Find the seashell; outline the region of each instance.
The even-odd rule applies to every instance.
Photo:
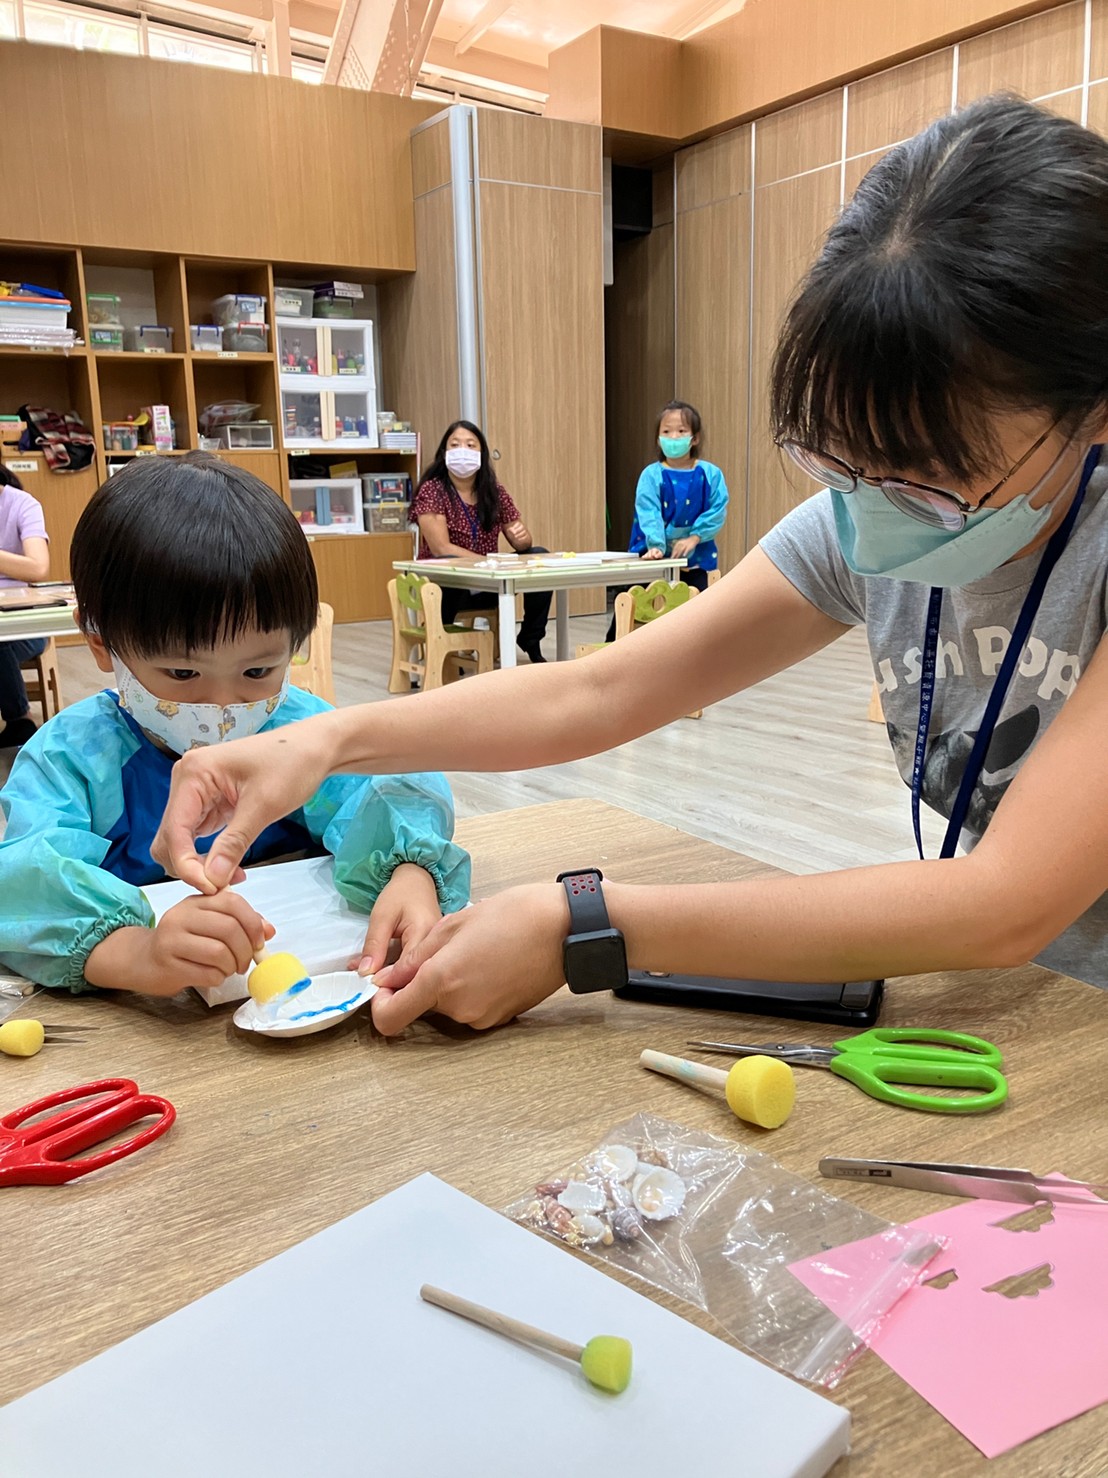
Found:
[[[630,1189],[627,1185],[616,1182],[609,1182],[606,1188],[609,1206],[613,1208],[624,1208],[633,1206],[633,1200]]]
[[[635,1207],[621,1207],[612,1213],[611,1220],[611,1227],[616,1238],[622,1242],[635,1242],[641,1237],[643,1229],[642,1219]]]
[[[590,1169],[608,1179],[620,1183],[629,1182],[634,1174],[638,1163],[638,1157],[635,1151],[627,1146],[615,1144],[602,1147],[590,1156],[589,1163]]]
[[[526,1207],[523,1214],[523,1220],[529,1224],[542,1227],[546,1219],[542,1200],[533,1200]]]
[[[606,1208],[607,1198],[604,1190],[601,1186],[584,1181],[571,1180],[557,1198],[561,1205],[574,1213],[581,1212],[595,1213]]]
[[[655,1145],[645,1145],[638,1157],[641,1163],[647,1166],[672,1169],[672,1160],[666,1151]]]
[[[614,1235],[610,1227],[605,1225],[601,1239],[601,1244],[605,1246],[611,1246],[614,1241]]]
[[[536,1186],[536,1194],[540,1196],[557,1196],[560,1192],[564,1190],[568,1182],[563,1178],[556,1178],[545,1182]]]
[[[587,1213],[583,1213],[572,1218],[571,1231],[578,1240],[578,1245],[590,1246],[602,1241],[605,1233],[608,1229],[599,1217]]]
[[[686,1194],[685,1182],[676,1173],[663,1167],[656,1167],[643,1174],[639,1175],[632,1184],[632,1195],[636,1209],[648,1220],[665,1220],[677,1215],[682,1209]]]
[[[546,1225],[558,1235],[563,1236],[569,1231],[573,1220],[573,1214],[566,1208],[561,1206],[555,1198],[549,1197],[543,1204],[543,1212]]]

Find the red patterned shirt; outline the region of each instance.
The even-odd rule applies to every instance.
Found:
[[[497,553],[501,528],[519,520],[519,513],[506,489],[497,482],[498,504],[496,526],[490,530],[484,529],[479,522],[476,508],[464,503],[455,488],[437,479],[428,479],[418,490],[411,504],[411,516],[416,520],[422,515],[436,514],[445,516],[449,538],[452,544],[482,555]],[[424,538],[420,543],[420,559],[427,559],[436,557]]]

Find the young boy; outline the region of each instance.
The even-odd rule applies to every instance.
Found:
[[[7,825],[0,849],[0,963],[42,984],[80,991],[92,985],[167,997],[189,986],[212,986],[245,969],[272,930],[235,890],[184,899],[156,924],[142,887],[166,878],[148,850],[166,803],[173,763],[186,749],[281,727],[329,708],[326,702],[288,685],[289,660],[315,626],[318,598],[315,568],[302,532],[285,503],[257,478],[214,457],[194,454],[182,459],[140,458],[101,487],[78,522],[70,555],[80,624],[100,670],[114,675],[116,687],[64,709],[23,746],[0,798]],[[301,808],[265,830],[243,860],[253,864],[307,851],[334,854],[336,886],[344,898],[364,911],[379,905],[365,947],[375,969],[389,941],[370,944],[382,928],[412,944],[469,897],[469,857],[452,842],[453,810],[449,788],[440,774],[399,777],[340,776],[328,779]]]

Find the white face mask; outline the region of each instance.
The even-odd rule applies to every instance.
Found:
[[[279,692],[267,698],[224,706],[216,704],[190,703],[158,698],[147,690],[113,652],[112,662],[118,688],[120,705],[146,732],[159,740],[176,754],[183,754],[192,749],[256,734],[283,703],[288,689],[287,668]]]
[[[446,466],[451,473],[461,477],[467,477],[477,472],[480,468],[482,459],[480,451],[466,447],[456,447],[448,449],[445,455]]]

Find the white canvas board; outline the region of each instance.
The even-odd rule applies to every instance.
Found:
[[[288,951],[298,956],[312,975],[345,970],[350,960],[360,957],[369,916],[351,907],[338,893],[333,882],[334,860],[328,856],[257,867],[248,871],[244,882],[235,887],[278,931],[267,947],[271,952]],[[178,880],[147,886],[145,892],[158,921],[174,905],[196,891]],[[214,990],[197,989],[209,1006],[247,999],[246,976],[235,974]]]
[[[557,1471],[667,1478],[696,1473],[764,1478],[821,1478],[849,1445],[848,1412],[426,1174],[0,1411],[0,1465],[6,1478],[191,1478],[204,1474],[254,1478],[431,1478],[504,1478]],[[634,1374],[628,1391],[614,1398],[590,1387],[575,1365],[519,1346],[419,1300],[426,1281],[579,1342],[601,1333],[622,1334],[634,1345]]]

